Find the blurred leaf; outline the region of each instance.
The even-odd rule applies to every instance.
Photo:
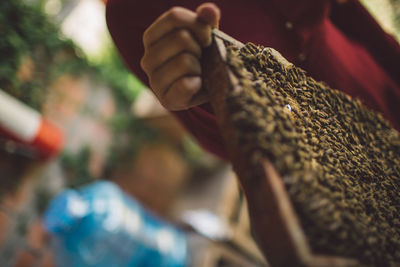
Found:
[[[67,175],[68,179],[66,182],[67,186],[73,188],[77,188],[88,183],[92,182],[94,179],[90,173],[89,169],[89,165],[91,157],[91,152],[89,147],[85,145],[80,152],[76,154],[65,152],[61,158],[61,162]]]
[[[1,57],[0,66],[0,88],[5,91],[18,98],[33,108],[40,109],[46,96],[49,85],[51,81],[66,72],[77,74],[83,69],[88,68],[87,60],[79,56],[79,49],[75,46],[73,42],[62,37],[57,25],[51,22],[41,8],[43,1],[39,1],[37,5],[27,5],[23,0],[13,0],[11,1],[0,1],[0,53]],[[33,70],[33,76],[32,80],[20,81],[17,74],[23,63],[23,58],[31,58],[35,64]],[[61,62],[55,62],[54,56],[62,50],[66,50],[70,51],[69,57]]]

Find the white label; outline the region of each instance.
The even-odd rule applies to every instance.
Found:
[[[36,136],[40,126],[41,120],[41,116],[38,112],[22,103],[16,99],[11,96],[7,94],[2,90],[0,90],[0,127],[5,129],[13,134],[18,138],[26,142],[32,142]]]

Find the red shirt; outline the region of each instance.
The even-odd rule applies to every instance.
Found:
[[[341,90],[354,97],[360,98],[365,105],[383,114],[395,128],[400,129],[400,46],[390,35],[386,34],[358,1],[349,0],[342,4],[332,0],[214,0],[221,10],[220,30],[243,42],[251,42],[273,48],[281,52],[283,56],[296,65],[304,69],[315,79],[324,81],[332,87]],[[147,77],[141,69],[139,63],[144,51],[142,43],[142,35],[146,28],[160,15],[173,6],[183,6],[193,10],[203,1],[193,0],[189,1],[177,0],[149,1],[121,0],[108,0],[106,16],[110,33],[127,66],[140,78],[147,83]],[[223,158],[228,159],[210,104],[205,104],[185,111],[173,112],[176,116],[206,149]]]

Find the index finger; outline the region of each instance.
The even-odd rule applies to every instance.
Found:
[[[193,33],[195,38],[199,41],[201,45],[206,46],[211,42],[211,27],[198,19],[197,13],[181,7],[173,7],[168,11],[163,14],[151,24],[144,33],[143,38],[143,42],[145,47],[151,46],[166,34],[178,28],[187,28]]]

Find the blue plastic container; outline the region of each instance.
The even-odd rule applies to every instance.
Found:
[[[186,266],[188,261],[187,240],[185,234],[176,228],[145,210],[137,201],[123,193],[121,189],[113,183],[105,181],[100,181],[76,190],[69,189],[62,192],[52,200],[44,216],[44,224],[46,229],[52,236],[52,246],[57,265],[61,267],[79,267],[94,266],[99,267],[148,266],[177,267]]]

